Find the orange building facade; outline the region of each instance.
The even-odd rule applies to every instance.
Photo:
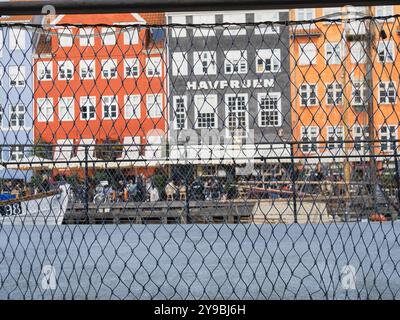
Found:
[[[399,27],[394,19],[385,20],[376,19],[370,25],[367,21],[339,22],[319,22],[308,25],[302,24],[291,26],[291,73],[293,106],[292,111],[293,140],[301,142],[294,150],[296,155],[308,157],[317,156],[316,161],[333,162],[332,155],[350,155],[350,161],[362,161],[367,154],[382,155],[393,154],[395,150],[394,143],[389,143],[385,140],[398,138],[400,111],[398,92],[400,59],[398,49],[399,35],[396,31]],[[327,8],[290,10],[290,20],[308,20],[326,16],[330,19],[342,18],[331,14],[343,10],[344,13],[347,8]],[[360,17],[364,15],[382,16],[400,13],[400,6],[381,6],[379,7],[369,7],[351,8],[350,17]],[[362,140],[376,141],[368,143]],[[372,130],[368,127],[372,123]]]
[[[62,15],[54,17],[50,23],[49,29],[40,37],[34,59],[34,112],[35,142],[60,145],[54,149],[53,158],[67,160],[76,156],[76,146],[80,144],[135,144],[137,149],[136,157],[146,157],[145,144],[159,143],[165,134],[167,121],[165,109],[166,103],[166,72],[163,35],[159,30],[150,28],[149,24],[164,24],[164,14],[104,14],[100,15]],[[100,157],[91,150],[90,157]],[[161,157],[160,151],[150,157]],[[74,24],[87,26],[73,27]]]

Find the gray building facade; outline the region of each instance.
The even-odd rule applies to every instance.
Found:
[[[214,160],[218,162],[235,159],[236,160],[271,156],[271,147],[275,154],[289,152],[283,149],[282,141],[290,140],[291,133],[289,27],[276,24],[272,26],[258,22],[288,20],[289,11],[240,11],[233,12],[167,13],[167,23],[174,25],[168,29],[168,75],[169,131],[170,159],[178,159],[188,158],[191,163],[205,163]],[[204,28],[191,26],[180,27],[179,24],[205,24]]]

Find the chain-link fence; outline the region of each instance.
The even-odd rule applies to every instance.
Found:
[[[183,299],[346,298],[398,298],[400,286],[398,264],[400,260],[398,220],[400,192],[398,150],[399,112],[399,43],[400,9],[396,6],[235,12],[208,12],[78,15],[0,18],[1,195],[0,201],[0,298],[139,298]]]

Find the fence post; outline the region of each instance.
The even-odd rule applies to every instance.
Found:
[[[294,145],[292,142],[290,145],[291,158],[292,172],[292,178],[291,176],[292,184],[293,201],[294,219],[294,223],[298,223],[297,214],[297,200],[296,183],[296,179],[297,179],[295,170],[294,155],[294,150],[293,152]],[[286,143],[285,146],[286,148]]]
[[[84,178],[84,182],[85,196],[84,194],[85,200],[85,208],[86,222],[88,223],[90,222],[89,217],[89,206],[88,187],[88,148],[86,144],[85,143],[84,149],[85,147],[85,159]]]

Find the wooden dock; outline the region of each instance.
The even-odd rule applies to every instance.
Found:
[[[64,224],[115,224],[132,223],[137,224],[160,223],[164,224],[181,223],[239,223],[243,219],[247,220],[251,218],[256,200],[230,200],[226,201],[190,201],[188,204],[184,201],[135,202],[123,202],[97,206],[90,202],[87,212],[84,204],[78,203],[68,207],[67,211],[64,217]]]

